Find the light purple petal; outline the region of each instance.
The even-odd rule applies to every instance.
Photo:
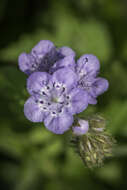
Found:
[[[56,47],[54,45],[51,41],[47,40],[42,40],[32,49],[32,53],[35,54],[43,54],[41,55],[48,53],[54,48]]]
[[[60,61],[59,60],[59,65],[63,67],[67,67],[74,68],[75,66],[75,61],[73,56],[68,56],[64,58]]]
[[[97,104],[97,102],[96,98],[92,97],[89,93],[88,95],[88,102],[89,104],[93,104],[93,105]]]
[[[92,76],[96,76],[98,73],[100,68],[100,64],[99,61],[96,56],[95,56],[91,54],[86,54],[82,56],[78,59],[77,64],[77,71],[78,73],[82,72],[83,74],[83,71],[86,76],[87,74]]]
[[[50,75],[48,73],[44,72],[33,72],[35,73],[31,74],[27,80],[27,88],[28,92],[32,95],[36,93],[39,93],[43,87],[44,86],[47,84],[48,84],[50,77]]]
[[[53,117],[52,115],[48,115],[44,120],[44,123],[47,129],[51,131],[56,134],[62,134],[70,128],[73,122],[73,116],[67,113],[66,113],[62,114],[62,115],[58,117]]]
[[[68,90],[76,86],[77,84],[77,76],[71,69],[67,68],[62,68],[64,69],[60,69],[53,74],[52,77],[52,82],[56,82],[61,83],[66,86]]]
[[[72,114],[80,113],[81,112],[87,108],[88,104],[88,97],[87,92],[86,92],[83,90],[79,88],[76,88],[72,90],[69,95],[70,95],[70,99],[71,103],[70,104],[67,108],[68,112]]]
[[[19,66],[20,70],[26,73],[27,74],[29,74],[30,70],[29,72],[30,59],[29,54],[24,53],[20,54],[20,55],[18,59]]]
[[[109,85],[108,81],[106,79],[100,77],[96,78],[96,79],[93,86],[94,90],[96,94],[96,96],[97,96],[103,93],[108,89]]]
[[[59,69],[66,68],[67,67],[74,71],[75,71],[75,61],[73,56],[66,56],[68,57],[64,57],[64,58],[59,60],[55,63],[51,69],[52,72],[53,70],[53,72],[58,70]]]
[[[60,54],[64,57],[68,56],[72,56],[75,57],[75,52],[70,48],[65,46],[63,47],[62,47],[57,50],[59,54]]]
[[[82,135],[86,134],[89,128],[89,124],[88,121],[80,119],[79,119],[78,123],[79,121],[79,126],[74,126],[72,129],[74,134],[77,135]]]
[[[44,118],[44,113],[36,102],[34,98],[35,97],[30,97],[26,102],[24,105],[24,113],[28,120],[32,121],[33,122],[42,122]]]

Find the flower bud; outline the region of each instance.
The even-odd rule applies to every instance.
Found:
[[[74,134],[78,136],[81,135],[86,134],[89,128],[89,124],[88,121],[81,119],[79,119],[78,122],[78,126],[74,126],[72,129]]]
[[[105,129],[106,123],[105,119],[100,116],[94,115],[96,116],[91,117],[88,121],[82,120],[79,119],[80,123],[79,122],[80,126],[73,127],[73,136],[71,140],[71,142],[74,146],[75,150],[76,150],[86,166],[90,168],[91,168],[103,165],[103,160],[108,157],[111,157],[112,155],[112,148],[115,142],[114,138],[108,133],[107,133]],[[89,131],[88,129],[89,127]]]

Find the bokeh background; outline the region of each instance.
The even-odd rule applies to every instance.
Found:
[[[0,190],[78,190],[82,189],[89,190],[93,189],[100,190],[112,190],[127,189],[127,1],[125,0],[33,0],[0,0]],[[56,135],[46,130],[42,124],[34,124],[30,122],[24,117],[23,110],[23,105],[28,96],[26,89],[26,75],[19,70],[17,60],[20,53],[24,51],[29,52],[34,45],[42,39],[47,39],[53,41],[58,46],[68,46],[74,49],[77,53],[77,58],[83,54],[88,53],[94,54],[100,59],[101,65],[101,71],[100,76],[106,77],[109,80],[110,86],[109,90],[98,98],[98,104],[95,106],[90,106],[83,114],[101,113],[107,120],[107,128],[113,134],[117,140],[117,145],[114,157],[105,161],[103,167],[90,170],[85,167],[80,159],[69,146],[69,142],[68,133],[61,135]]]

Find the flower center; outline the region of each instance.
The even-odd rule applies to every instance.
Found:
[[[56,97],[52,97],[51,102],[56,103],[58,103],[58,98]]]

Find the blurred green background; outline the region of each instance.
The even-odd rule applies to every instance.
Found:
[[[0,106],[0,190],[7,190],[78,190],[82,189],[89,190],[93,189],[100,190],[108,190],[127,189],[127,1],[125,0],[32,0],[0,0]],[[90,106],[83,114],[102,113],[107,120],[107,127],[117,140],[117,145],[114,157],[105,161],[104,167],[91,170],[85,168],[80,159],[69,146],[69,142],[68,133],[61,135],[56,135],[46,130],[42,124],[34,124],[30,122],[24,117],[23,110],[23,105],[28,96],[25,89],[26,83],[26,75],[19,70],[17,60],[20,53],[24,51],[29,52],[34,45],[42,39],[47,39],[53,41],[58,46],[68,46],[74,49],[77,53],[77,58],[83,54],[88,53],[94,54],[101,60],[101,71],[100,76],[106,77],[109,81],[110,85],[108,92],[98,98],[98,104],[95,106]]]

